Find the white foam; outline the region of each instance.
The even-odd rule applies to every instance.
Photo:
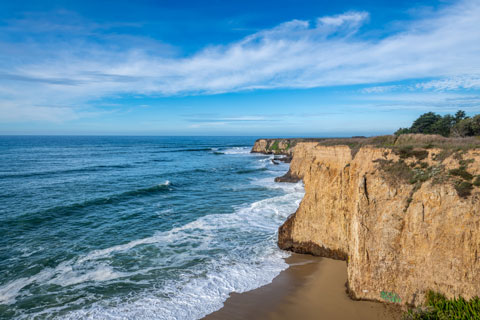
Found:
[[[57,272],[55,276],[46,283],[53,284],[64,286],[69,286],[81,283],[88,282],[92,281],[99,282],[107,281],[119,278],[128,276],[130,274],[121,272],[114,271],[112,267],[105,264],[98,264],[94,265],[92,269],[88,270],[74,270],[73,265],[62,264],[54,270]]]
[[[108,251],[123,250],[132,246],[155,241],[175,243],[186,237],[194,238],[201,235],[205,250],[210,246],[204,238],[209,236],[211,241],[223,241],[215,238],[215,233],[220,227],[226,230],[235,226],[235,232],[251,232],[255,230],[268,230],[272,236],[269,240],[269,246],[264,243],[252,243],[250,247],[245,247],[245,257],[239,258],[236,254],[227,255],[218,260],[212,260],[200,269],[192,270],[190,274],[185,274],[182,279],[165,283],[159,291],[149,291],[128,301],[117,301],[115,307],[97,304],[88,309],[80,310],[68,314],[65,319],[115,319],[119,318],[152,319],[198,319],[222,307],[231,292],[245,292],[269,283],[283,270],[289,266],[283,260],[289,254],[279,250],[275,244],[275,231],[279,224],[290,214],[295,211],[303,195],[303,191],[300,187],[297,191],[280,196],[259,201],[239,209],[234,214],[214,214],[203,217],[188,224],[140,241],[131,242],[127,245],[113,247]]]
[[[276,250],[270,256],[259,260],[255,263],[231,264],[227,260],[215,262],[205,267],[210,271],[202,277],[190,278],[180,282],[167,282],[162,289],[163,296],[153,293],[146,293],[130,301],[120,302],[114,307],[108,307],[101,304],[97,304],[88,309],[79,310],[66,315],[64,319],[199,319],[212,312],[221,308],[231,292],[243,292],[251,290],[271,282],[276,275],[288,266],[283,259],[288,255]]]
[[[223,151],[224,154],[231,155],[236,154],[234,155],[241,154],[249,154],[251,149],[250,147],[232,147],[234,148],[230,148]]]
[[[276,230],[286,217],[295,211],[302,198],[304,193],[302,184],[273,183],[273,172],[271,177],[252,181],[252,183],[270,188],[279,188],[285,191],[284,195],[266,199],[238,208],[233,214],[210,214],[177,228],[100,250],[94,250],[80,257],[60,263],[55,269],[47,268],[32,276],[15,280],[0,287],[0,303],[13,304],[17,296],[27,292],[26,287],[34,283],[81,287],[93,282],[104,282],[174,266],[190,262],[195,254],[205,254],[207,258],[205,263],[196,265],[185,271],[178,277],[161,283],[133,296],[100,301],[84,309],[75,310],[61,317],[67,319],[198,319],[222,307],[231,292],[245,292],[269,283],[283,270],[289,267],[283,259],[289,255],[276,247]],[[126,253],[134,248],[147,245],[156,247],[165,255],[180,247],[185,247],[184,251],[158,258],[145,256],[154,260],[150,267],[130,272],[120,272],[110,265],[113,255]],[[210,249],[222,248],[227,252],[223,255],[208,259]],[[45,310],[36,316],[41,317],[69,306],[68,305]],[[246,237],[244,235],[262,235],[259,239]]]
[[[168,186],[172,183],[168,180],[167,180],[163,183],[159,184],[159,186]]]
[[[273,176],[259,179],[252,179],[252,184],[264,187],[271,189],[280,189],[286,192],[287,193],[303,193],[304,191],[304,185],[302,181],[300,181],[296,183],[278,183],[274,182],[274,179],[277,175]]]
[[[62,286],[68,286],[91,281],[99,282],[106,281],[128,276],[128,273],[117,272],[113,270],[113,268],[103,263],[95,263],[88,265],[81,265],[81,262],[73,260],[69,260],[59,264],[56,268],[45,268],[33,276],[20,278],[5,284],[0,287],[0,304],[13,304],[23,288],[35,283],[40,284],[54,284]]]

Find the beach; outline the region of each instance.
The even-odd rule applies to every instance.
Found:
[[[292,254],[286,261],[290,267],[279,274],[270,284],[244,293],[232,293],[225,303],[223,308],[207,316],[204,320],[237,319],[269,319],[276,320],[299,319],[360,319],[377,320],[384,319],[402,319],[402,311],[394,306],[371,301],[357,301],[350,299],[346,292],[347,269],[346,262],[332,259],[315,257],[308,255]]]

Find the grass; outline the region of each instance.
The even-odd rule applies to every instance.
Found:
[[[438,293],[437,293],[431,291],[427,293],[426,308],[415,310],[411,310],[405,315],[405,319],[410,320],[441,320],[446,319],[471,320],[480,319],[480,300],[477,296],[468,301],[461,297],[452,299],[446,299],[446,297]]]
[[[345,138],[311,139],[305,141],[316,141],[320,145],[328,146],[343,145],[350,147],[353,158],[362,146],[370,146],[382,148],[390,148],[395,152],[403,159],[414,157],[420,160],[425,159],[428,155],[427,149],[437,148],[442,150],[436,156],[435,160],[442,161],[451,155],[471,149],[480,148],[480,140],[478,137],[456,138],[448,138],[437,135],[415,134],[404,134],[399,136],[389,135],[364,138],[365,137]]]
[[[334,138],[297,138],[277,139],[275,141],[284,140],[291,144],[290,147],[294,146],[299,142],[316,142],[320,145],[327,146],[337,146],[342,145],[347,146],[351,149],[352,157],[354,157],[360,148],[366,146],[370,146],[382,148],[388,148],[400,153],[400,156],[407,157],[414,157],[421,160],[429,154],[425,149],[437,148],[443,150],[437,154],[435,160],[442,161],[452,154],[476,148],[480,149],[480,137],[450,138],[443,137],[439,135],[415,134],[403,134],[399,136],[389,135],[370,137]],[[270,149],[274,148],[273,144]]]
[[[308,139],[285,139],[280,138],[276,139],[267,139],[272,141],[267,146],[267,150],[276,154],[277,153],[281,153],[286,151],[293,147],[299,142],[304,141],[308,141]],[[282,142],[284,147],[280,148],[280,144]]]
[[[277,151],[279,150],[279,141],[277,140],[275,141],[273,141],[275,142],[271,145],[270,150]]]

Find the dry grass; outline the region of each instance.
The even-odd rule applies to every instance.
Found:
[[[389,135],[364,138],[360,137],[350,138],[309,139],[302,139],[298,141],[318,142],[319,145],[330,146],[342,145],[349,146],[352,152],[353,157],[361,147],[370,146],[384,148],[390,148],[402,158],[415,157],[420,160],[429,155],[426,149],[437,148],[443,151],[437,156],[436,160],[442,161],[449,156],[455,153],[471,149],[480,148],[480,137],[448,138],[438,135],[412,134],[404,134],[399,136]]]
[[[392,149],[406,156],[414,156],[418,159],[428,154],[424,149],[438,148],[443,150],[436,158],[440,161],[457,152],[464,151],[471,149],[480,148],[480,137],[448,138],[438,135],[414,134],[404,134],[399,136],[389,135],[370,137],[334,138],[307,138],[267,139],[269,140],[288,141],[290,148],[300,142],[316,142],[320,145],[327,146],[333,146],[344,145],[351,148],[353,157],[357,153],[360,148],[364,146],[369,146]]]
[[[344,145],[357,147],[360,146],[370,146],[390,148],[400,148],[405,147],[415,149],[426,149],[435,148],[456,150],[456,151],[480,148],[480,137],[448,138],[438,135],[412,134],[404,134],[397,137],[393,135],[378,136],[366,138],[342,138],[320,139],[309,139],[312,141],[317,141],[321,145],[331,146],[332,145]]]

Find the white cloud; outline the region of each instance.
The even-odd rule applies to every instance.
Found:
[[[396,89],[400,89],[403,87],[399,85],[386,85],[384,86],[378,86],[368,87],[361,90],[362,93],[372,94],[371,93],[375,94],[388,92],[392,91]]]
[[[96,44],[87,42],[83,39],[73,39],[65,43],[0,43],[1,50],[8,53],[0,67],[0,115],[9,114],[9,119],[21,119],[28,114],[29,119],[50,119],[44,114],[53,113],[53,118],[61,117],[72,118],[80,114],[72,108],[71,115],[59,113],[58,108],[42,109],[37,106],[79,106],[88,105],[88,101],[106,96],[125,94],[169,95],[208,94],[267,88],[308,88],[326,86],[379,83],[419,78],[450,78],[458,80],[424,83],[418,88],[477,88],[480,71],[480,0],[461,1],[434,14],[405,24],[404,30],[381,39],[373,40],[357,36],[362,25],[370,16],[364,12],[349,12],[338,15],[318,18],[315,23],[309,21],[293,20],[271,29],[260,31],[228,45],[208,47],[191,56],[185,57],[173,57],[160,49],[157,54],[152,52],[152,46],[144,47],[137,42],[120,50],[110,43]],[[474,82],[458,81],[466,75],[473,76]],[[22,59],[12,59],[14,52],[25,55]]]
[[[439,91],[451,90],[464,89],[480,89],[480,75],[473,75],[471,76],[459,76],[445,79],[428,81],[429,82],[424,82],[416,84],[416,88]]]
[[[357,103],[360,103],[362,109],[391,111],[396,110],[419,110],[423,112],[429,111],[440,112],[446,112],[453,113],[460,109],[469,112],[478,112],[480,105],[480,94],[455,92],[439,92],[423,91],[415,92],[411,91],[400,94],[392,93],[386,93],[378,95],[365,95],[357,98]]]
[[[368,13],[364,12],[351,12],[347,13],[334,16],[330,16],[319,18],[318,20],[320,24],[336,26],[337,27],[347,23],[349,24],[358,25],[364,21],[368,16]]]

